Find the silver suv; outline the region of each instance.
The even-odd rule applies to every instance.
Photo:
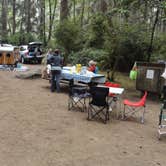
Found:
[[[21,44],[19,53],[20,55],[20,59],[21,63],[31,62],[40,63],[41,63],[42,60],[44,56],[42,53],[43,53],[41,48],[42,44],[41,42],[32,42],[27,45],[22,45]]]

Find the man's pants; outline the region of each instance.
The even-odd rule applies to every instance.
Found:
[[[54,92],[56,88],[57,93],[58,92],[60,92],[60,86],[61,72],[60,70],[52,70],[51,73],[52,74],[51,81],[51,92]]]

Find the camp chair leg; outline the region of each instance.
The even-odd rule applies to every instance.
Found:
[[[72,99],[69,99],[68,104],[68,110],[70,111],[73,106],[73,104],[71,100]]]
[[[133,107],[129,107],[127,108],[131,110],[127,112],[126,111],[126,105],[124,105],[123,114],[123,116],[122,120],[126,120],[129,116],[135,115],[136,112],[141,111],[139,110],[143,107],[141,107],[137,109]],[[146,110],[144,105],[143,110],[143,112],[141,118],[141,122],[143,125],[144,122],[145,110]]]
[[[87,120],[92,120],[93,118],[93,108],[89,107],[88,108],[88,116]]]
[[[83,112],[87,110],[86,103],[86,99],[84,98],[79,98],[76,102],[73,97],[70,97],[68,100],[68,110],[71,110],[77,107],[81,112]]]
[[[110,120],[110,115],[108,110],[107,113],[106,119],[109,120]]]
[[[84,98],[83,105],[84,109],[83,107],[84,112],[87,112],[86,99]]]
[[[109,106],[107,106],[106,110],[107,108],[106,112],[107,110],[107,119],[109,122],[110,118]]]
[[[159,130],[158,133],[158,140],[161,140],[161,135]]]
[[[107,121],[111,120],[110,119],[110,114],[108,108],[107,110]]]
[[[90,120],[90,111],[88,107],[88,115],[87,120]]]
[[[126,105],[124,105],[124,107],[122,115],[122,120],[126,119],[125,118],[125,109]]]
[[[147,91],[145,91],[144,95],[142,97],[139,101],[135,102],[133,102],[129,100],[125,99],[123,102],[124,106],[124,116],[131,116],[136,113],[136,112],[141,111],[142,114],[141,119],[141,123],[144,123],[145,107],[146,106],[145,103],[146,103]],[[125,107],[127,106],[128,111],[125,112]],[[139,109],[142,109],[143,107],[143,114],[142,111]],[[126,119],[126,117],[122,118],[125,119]]]
[[[109,111],[107,107],[107,109],[104,113],[103,111],[105,108],[105,107],[101,109],[97,110],[94,109],[93,106],[90,106],[88,109],[88,116],[87,120],[91,120],[96,118],[94,117],[97,117],[102,120],[102,121],[105,125],[109,119]],[[102,115],[104,116],[101,116]]]
[[[143,114],[141,119],[141,123],[144,123],[144,119],[145,109],[145,105],[144,107]]]
[[[78,86],[73,87],[75,86],[71,87],[70,87],[68,103],[68,108],[69,110],[73,109],[77,109],[75,110],[79,109],[82,112],[87,111],[86,100],[89,96],[89,93],[87,93],[87,89],[86,87]]]
[[[108,113],[107,109],[106,111],[104,123],[105,125],[107,122],[108,119],[109,121]]]

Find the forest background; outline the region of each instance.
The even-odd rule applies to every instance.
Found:
[[[16,45],[28,44],[28,42],[35,41],[42,41],[45,48],[60,48],[64,54],[66,63],[74,64],[79,63],[86,65],[89,60],[92,59],[98,62],[99,68],[102,70],[117,70],[127,72],[131,69],[135,61],[148,61],[166,60],[166,0],[1,0],[0,13],[1,20],[0,25],[0,38],[2,42],[7,42]]]

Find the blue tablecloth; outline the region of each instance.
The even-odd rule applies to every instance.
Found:
[[[75,81],[79,81],[85,83],[95,82],[96,83],[104,83],[105,81],[105,76],[100,74],[95,74],[92,76],[77,74],[74,73],[74,74],[69,73],[65,72],[62,70],[62,79],[65,79],[69,80],[73,79]]]
[[[84,72],[87,74],[82,74],[73,72],[71,71],[72,67],[63,67],[62,70],[62,74],[61,79],[69,80],[80,81],[78,82],[89,83],[93,82],[96,83],[105,83],[105,79],[106,80],[104,75],[100,74],[95,74],[91,72],[87,71],[88,72]],[[51,70],[54,70],[54,67],[52,67]]]

